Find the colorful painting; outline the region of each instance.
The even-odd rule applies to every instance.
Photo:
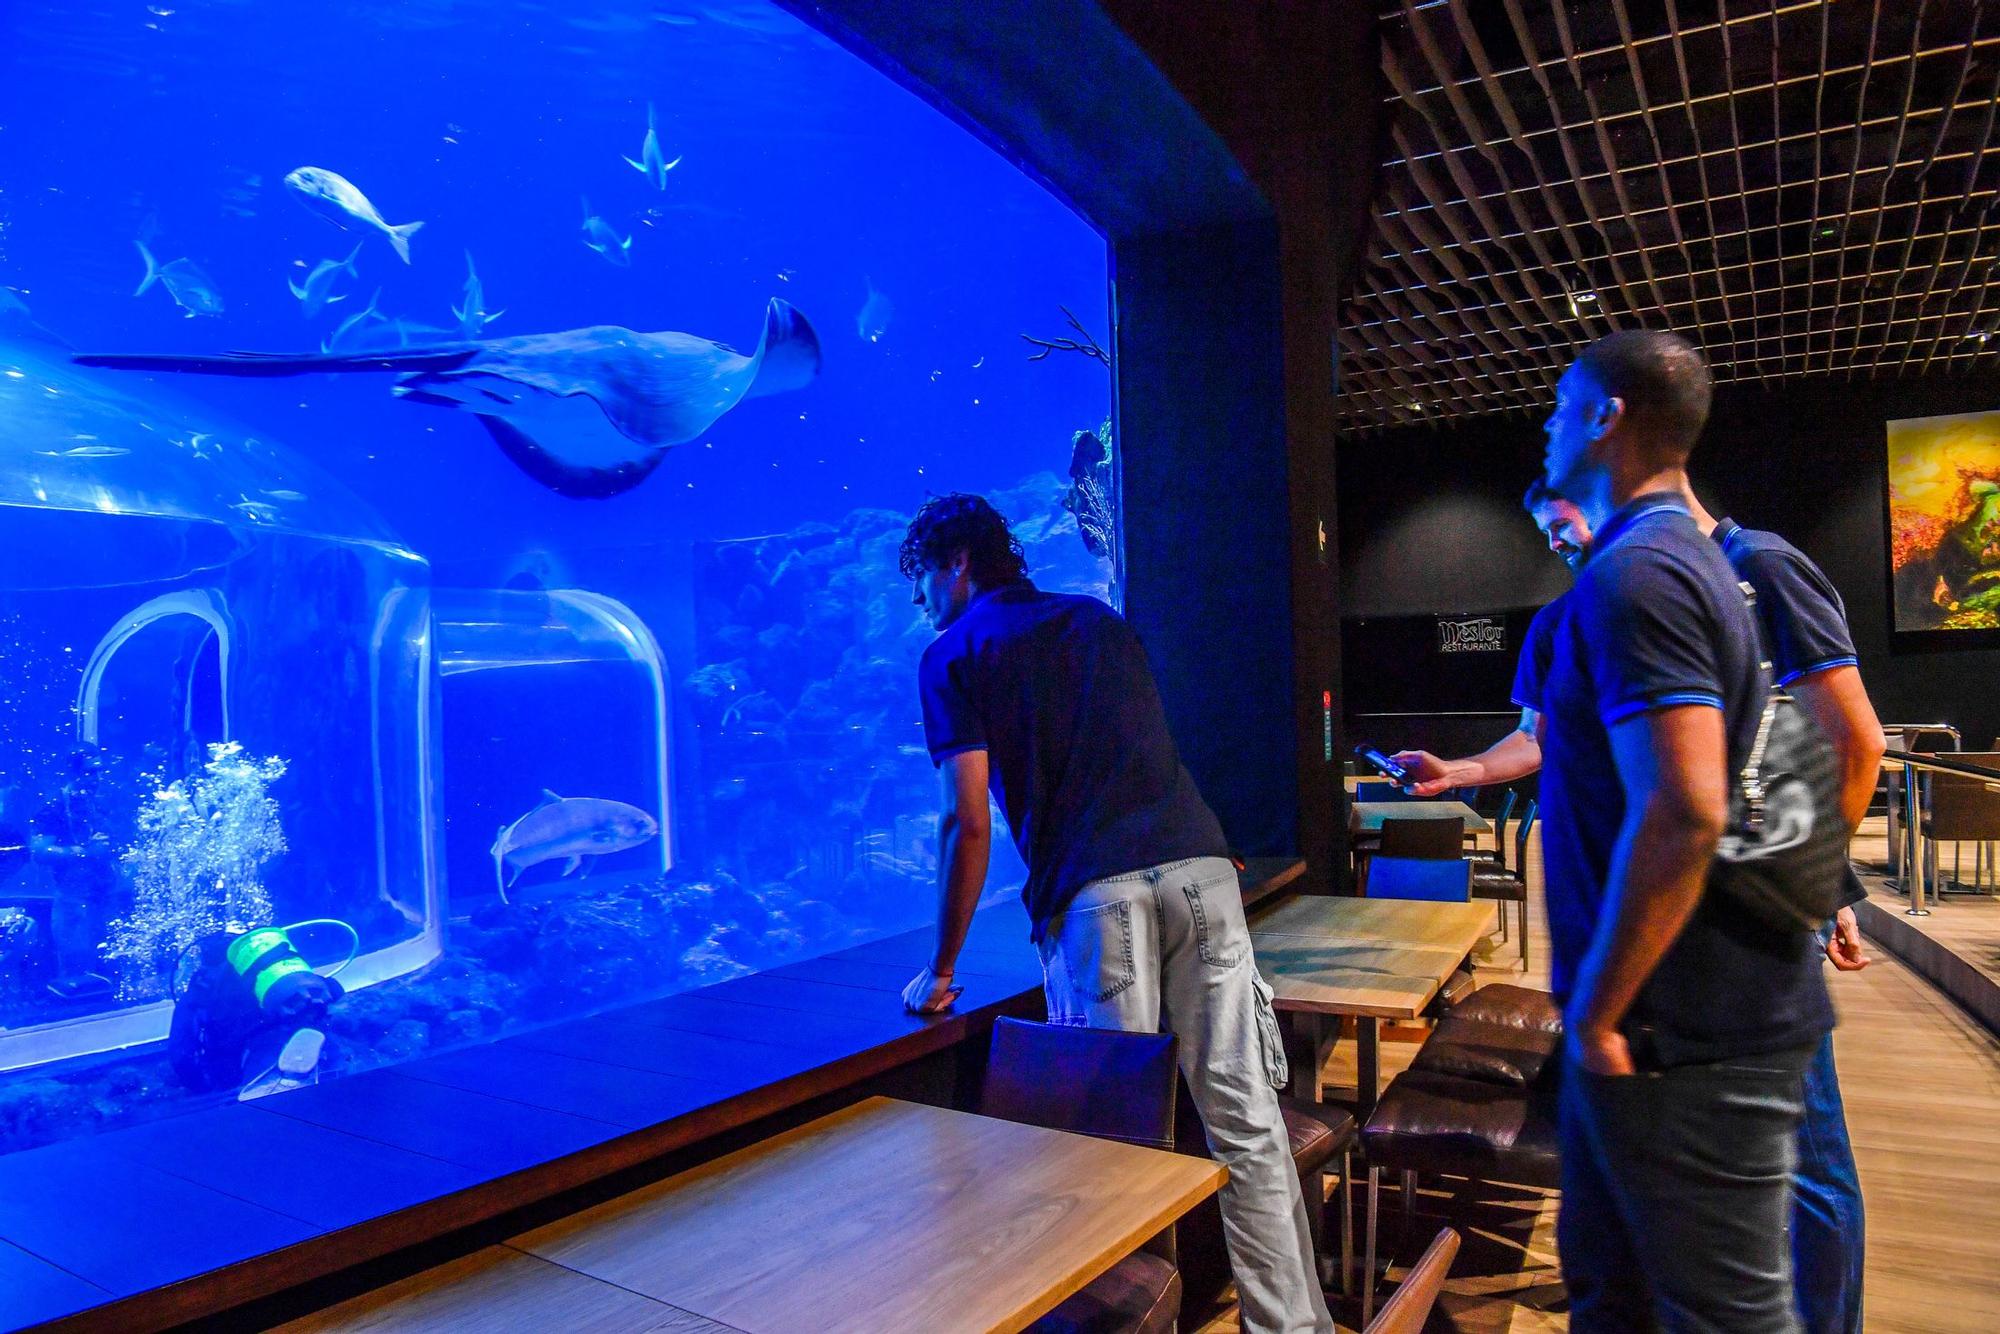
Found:
[[[1893,592],[1893,628],[1897,631],[2000,630],[2000,411],[1892,421],[1887,424],[1888,496]]]

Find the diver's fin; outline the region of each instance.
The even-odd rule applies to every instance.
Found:
[[[235,351],[209,356],[144,353],[122,354],[76,354],[71,358],[76,364],[117,369],[150,370],[253,377],[289,376],[318,372],[444,369],[458,366],[475,356],[480,348],[461,342],[397,350],[388,349],[363,353],[267,353]]]
[[[748,398],[784,392],[804,387],[817,376],[821,365],[821,348],[816,332],[802,314],[788,302],[773,297],[768,304],[766,323],[753,359],[757,363],[752,381],[744,396]]]
[[[411,263],[409,248],[409,238],[424,226],[422,220],[399,225],[384,224],[386,234],[396,252],[406,265]]]
[[[143,242],[135,240],[134,244],[144,260],[146,271],[139,286],[135,290],[132,296],[136,297],[146,292],[160,276],[160,271],[153,257]]]
[[[584,862],[584,856],[578,855],[570,858],[566,864],[562,875],[566,877],[575,873]]]

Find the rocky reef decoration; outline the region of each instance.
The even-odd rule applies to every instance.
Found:
[[[1085,430],[1074,433],[1069,474],[1072,483],[1060,502],[1064,510],[1075,517],[1080,538],[1091,555],[1111,563],[1113,583],[1117,584],[1119,555],[1116,533],[1117,512],[1113,498],[1114,464],[1111,421],[1107,418],[1096,432]]]
[[[161,786],[140,803],[135,841],[119,855],[134,885],[131,914],[113,920],[101,954],[118,969],[118,997],[132,1002],[163,997],[177,957],[199,937],[221,930],[242,931],[271,922],[272,905],[262,880],[263,864],[287,850],[278,805],[267,789],[286,772],[287,762],[277,756],[259,759],[246,755],[238,742],[209,744],[207,761],[196,775]]]

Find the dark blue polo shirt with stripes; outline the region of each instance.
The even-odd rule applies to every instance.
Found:
[[[1636,498],[1601,527],[1555,632],[1548,676],[1538,697],[1519,701],[1547,716],[1543,753],[1544,852],[1555,993],[1566,1001],[1609,905],[1607,887],[1627,807],[1611,744],[1611,729],[1650,711],[1684,705],[1716,708],[1724,714],[1730,782],[1747,758],[1768,688],[1750,610],[1720,545],[1705,539],[1675,495],[1660,493]],[[1813,935],[1772,931],[1724,896],[1706,893],[1689,922],[1641,990],[1622,1025],[1640,1058],[1668,1067],[1812,1045],[1833,1022]]]

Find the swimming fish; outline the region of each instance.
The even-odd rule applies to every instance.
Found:
[[[872,343],[879,343],[886,332],[894,311],[893,304],[887,296],[875,288],[871,280],[864,277],[867,287],[867,295],[856,317],[857,332],[863,340]]]
[[[538,804],[511,824],[500,826],[491,849],[500,899],[507,903],[507,892],[527,868],[547,861],[566,859],[563,876],[575,874],[585,859],[637,847],[659,834],[659,824],[646,811],[629,804],[604,798],[563,798],[545,788]]]
[[[678,156],[670,162],[665,162],[656,131],[655,114],[653,104],[649,102],[647,106],[647,119],[648,127],[642,146],[641,158],[637,160],[627,157],[622,159],[649,179],[658,189],[664,191],[666,187],[666,173],[678,166],[684,155]]]
[[[420,221],[397,225],[388,224],[368,198],[347,179],[327,169],[307,166],[298,168],[287,174],[284,180],[301,204],[343,230],[349,230],[355,222],[381,231],[404,262],[410,264],[409,238],[425,225]]]
[[[466,253],[468,275],[463,288],[464,302],[463,307],[451,307],[452,313],[459,322],[459,332],[465,339],[479,338],[485,326],[498,318],[504,311],[487,312],[484,308],[483,288],[474,268],[472,257],[468,249]]]
[[[582,227],[585,245],[598,253],[609,262],[620,267],[629,267],[630,261],[631,236],[620,239],[612,228],[601,218],[592,213],[588,198],[584,197],[582,201],[584,220]]]
[[[82,354],[74,358],[80,365],[258,377],[330,372],[389,371],[400,375],[393,391],[406,401],[460,408],[478,417],[504,453],[529,476],[562,495],[597,498],[619,494],[643,482],[671,447],[697,439],[742,400],[803,388],[817,376],[821,362],[820,339],[806,319],[786,301],[770,300],[755,352],[746,357],[725,344],[681,332],[642,332],[608,326],[373,352],[278,354],[237,352],[201,358],[172,354]]]
[[[54,458],[91,459],[102,459],[126,456],[131,452],[128,448],[104,445],[83,445],[64,450],[48,450],[36,451],[40,456]]]
[[[365,307],[343,320],[321,344],[321,353],[332,353],[355,350],[358,344],[357,331],[369,321],[383,319],[377,308],[381,291],[378,286]]]
[[[66,348],[70,345],[33,320],[31,311],[15,292],[5,287],[0,287],[0,339],[15,336],[53,343]]]
[[[156,281],[162,283],[174,301],[183,308],[187,319],[198,315],[219,316],[223,313],[223,302],[211,278],[190,259],[184,257],[159,266],[143,242],[134,242],[146,265],[146,273],[133,294],[136,298],[145,293]]]
[[[361,247],[358,243],[345,260],[322,259],[310,271],[303,286],[288,281],[288,287],[301,304],[302,314],[309,319],[315,317],[326,305],[345,300],[345,296],[332,295],[332,288],[337,275],[343,271],[358,279],[358,272],[354,266]]]

